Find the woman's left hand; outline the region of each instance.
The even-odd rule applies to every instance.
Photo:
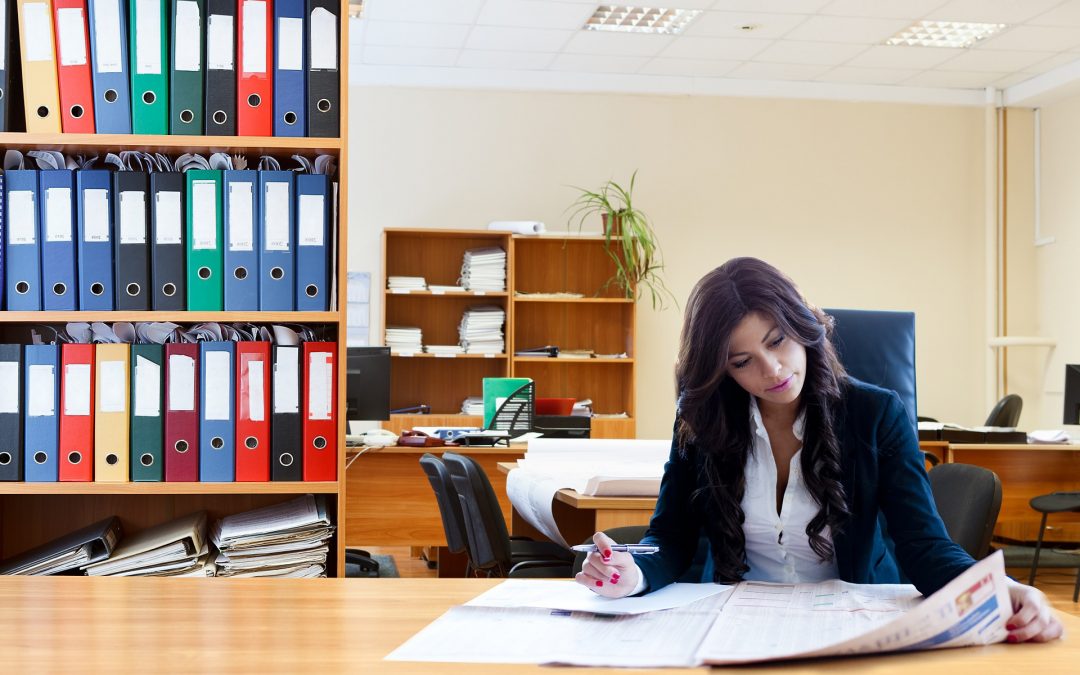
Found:
[[[1008,632],[1007,642],[1045,642],[1062,637],[1063,627],[1055,615],[1044,593],[1033,587],[1007,579],[1009,594],[1014,614],[1005,622]]]

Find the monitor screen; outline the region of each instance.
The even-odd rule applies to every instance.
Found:
[[[1080,424],[1080,364],[1066,364],[1065,369],[1064,402],[1063,424],[1072,425]]]
[[[348,347],[347,352],[346,395],[346,420],[389,420],[390,380],[390,347]]]

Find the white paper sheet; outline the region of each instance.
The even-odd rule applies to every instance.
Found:
[[[121,244],[145,244],[147,239],[145,192],[139,191],[120,191],[120,222],[119,227]]]
[[[229,187],[229,204],[228,223],[229,251],[253,251],[253,182],[230,182]]]
[[[161,5],[159,0],[136,0],[136,72],[140,74],[160,74],[162,70],[162,24]]]
[[[321,7],[317,7],[312,10],[310,19],[309,38],[311,61],[309,68],[315,70],[334,70],[338,69],[337,54],[337,42],[338,36],[337,17],[328,10]]]
[[[176,4],[175,27],[175,68],[180,71],[197,72],[201,70],[201,64],[202,46],[201,41],[203,32],[198,3],[193,0],[177,0]]]
[[[8,220],[5,224],[8,228],[8,245],[15,245],[34,244],[36,240],[36,219],[34,193],[26,190],[17,190],[8,193]]]
[[[299,198],[298,217],[298,246],[324,246],[325,217],[325,203],[323,195],[300,194]]]
[[[510,471],[506,479],[506,489],[508,497],[515,511],[527,522],[552,541],[566,547],[570,546],[559,530],[553,512],[553,502],[555,493],[564,488],[563,481],[556,478],[518,468]]]
[[[87,64],[86,41],[84,30],[85,22],[82,8],[58,8],[57,13],[57,22],[58,44],[60,55],[60,64],[64,66],[77,65],[83,65]]]
[[[122,413],[126,411],[127,397],[127,370],[125,361],[109,360],[96,362],[99,372],[98,385],[98,408],[100,412],[109,413]]]
[[[45,242],[71,242],[73,238],[72,228],[73,214],[71,196],[71,188],[46,188],[46,220],[45,225],[46,233]]]
[[[273,378],[273,409],[275,413],[297,413],[299,409],[298,375],[299,359],[299,348],[293,347],[278,347],[276,353],[275,371]]]
[[[52,24],[48,4],[39,2],[26,2],[18,10],[23,15],[25,44],[23,46],[26,60],[32,62],[47,62],[53,60]]]
[[[135,377],[134,415],[141,417],[160,417],[161,379],[161,368],[158,364],[142,356],[136,356]]]
[[[312,420],[331,420],[332,376],[330,354],[323,352],[317,352],[309,355],[308,372],[308,391],[309,395],[307,419]]]
[[[265,363],[261,360],[249,360],[247,365],[248,371],[248,416],[251,421],[263,421],[265,417],[264,401],[265,393],[264,373]]]
[[[278,45],[278,69],[283,70],[299,71],[303,69],[303,18],[280,17],[278,23],[278,32],[275,37]]]
[[[98,73],[117,73],[123,70],[121,43],[117,38],[120,34],[119,4],[120,0],[95,0],[93,7],[93,15],[90,28],[94,31],[95,48],[94,65]]]
[[[8,383],[8,385],[0,388],[0,413],[18,413],[20,409],[19,401],[20,397],[19,376],[19,364],[16,362],[0,362],[0,382]]]
[[[231,420],[230,391],[231,393],[230,376],[232,369],[231,357],[228,352],[220,351],[212,351],[205,354],[204,382],[206,395],[206,405],[204,413],[207,420]]]
[[[658,591],[641,596],[614,599],[601,596],[573,581],[565,580],[509,579],[467,602],[467,606],[498,607],[525,607],[587,612],[611,615],[630,615],[683,607],[712,596],[731,591],[733,587],[708,583],[699,584],[673,583]]]
[[[155,212],[156,221],[155,240],[157,244],[177,245],[182,243],[182,225],[183,217],[181,203],[181,193],[177,191],[160,191],[156,193]]]
[[[242,11],[243,35],[241,39],[243,53],[242,64],[243,73],[267,73],[266,54],[267,27],[266,10],[266,3],[262,0],[244,0],[242,4]]]
[[[180,354],[171,354],[168,358],[168,375],[167,379],[168,393],[168,400],[167,409],[173,411],[194,411],[195,395],[195,362],[191,357]]]
[[[214,180],[192,180],[192,187],[193,212],[192,225],[193,235],[191,247],[195,250],[212,250],[217,248],[217,186]]]
[[[271,251],[286,251],[290,249],[290,232],[289,221],[290,205],[289,184],[282,182],[271,182],[265,184],[265,191],[263,205],[263,211],[265,215],[265,235],[264,250]]]
[[[87,364],[69,364],[64,367],[64,395],[63,408],[64,415],[71,416],[89,416],[91,412],[91,366]]]
[[[88,189],[83,191],[84,241],[89,243],[110,241],[110,224],[109,197],[110,191],[106,189]]]
[[[32,417],[46,416],[51,417],[55,416],[55,398],[56,394],[55,385],[56,380],[54,366],[46,364],[29,365],[28,397],[27,414]],[[6,381],[3,386],[7,387]]]
[[[229,15],[218,15],[212,14],[208,17],[207,40],[207,68],[213,70],[234,70],[234,42],[233,17]]]

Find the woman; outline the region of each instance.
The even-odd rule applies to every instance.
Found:
[[[686,308],[676,375],[680,393],[672,450],[645,542],[659,547],[659,553],[633,556],[611,550],[612,540],[599,532],[593,537],[599,551],[590,554],[576,580],[608,598],[656,590],[676,580],[690,565],[702,532],[710,541],[711,557],[705,573],[719,583],[743,579],[782,582],[812,582],[835,578],[857,583],[899,583],[897,564],[923,595],[932,594],[975,562],[949,538],[934,505],[915,432],[897,394],[847,376],[830,341],[831,319],[804,299],[790,279],[765,262],[752,258],[736,258],[707,274],[694,288]],[[1009,580],[1014,613],[1008,624],[1008,641],[1044,641],[1060,637],[1062,629],[1041,591]],[[878,514],[884,513],[895,548],[895,559],[886,548]]]

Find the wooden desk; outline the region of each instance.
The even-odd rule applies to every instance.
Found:
[[[319,673],[457,674],[552,673],[552,669],[532,666],[386,662],[382,658],[453,605],[460,604],[494,585],[497,580],[369,579],[296,580],[292,579],[194,579],[43,577],[0,577],[0,651],[8,673],[108,673],[112,675],[190,672],[208,667],[224,672],[272,674]],[[756,674],[806,672],[917,672],[923,675],[982,675],[993,672],[1074,672],[1080,660],[1080,642],[1074,639],[1042,645],[999,645],[898,655],[826,660],[743,669]],[[637,670],[589,669],[589,674],[640,673],[671,674],[672,670]],[[1069,634],[1080,635],[1080,618],[1059,614]]]

